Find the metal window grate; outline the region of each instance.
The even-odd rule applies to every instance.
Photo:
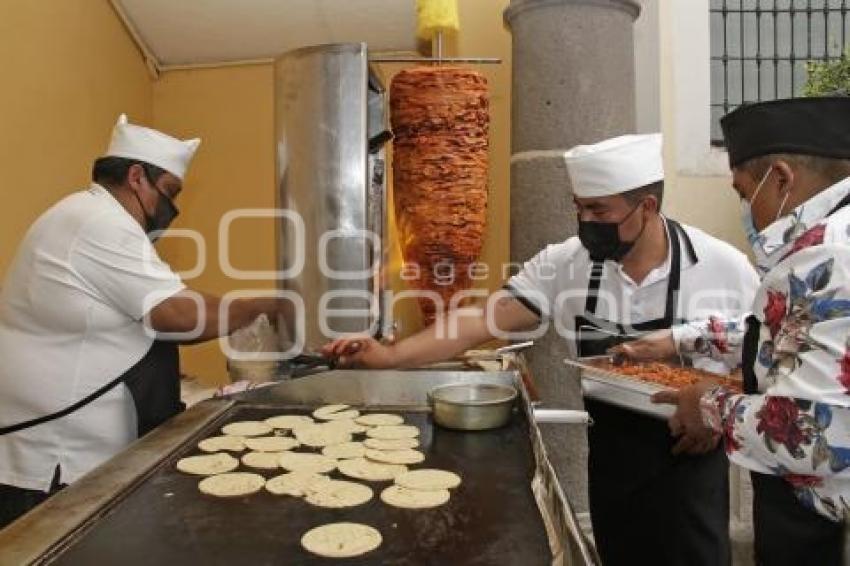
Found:
[[[801,95],[807,79],[806,63],[811,60],[828,60],[840,58],[850,37],[850,0],[710,0],[711,64],[711,93],[712,145],[723,145],[719,121],[721,117],[743,103],[777,99]]]

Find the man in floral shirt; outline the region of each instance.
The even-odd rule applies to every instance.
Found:
[[[663,332],[618,349],[633,359],[662,358],[676,352],[693,357],[708,356],[720,359],[740,359],[744,376],[744,395],[707,382],[673,393],[660,394],[655,401],[679,404],[670,428],[693,435],[721,435],[731,461],[752,471],[756,553],[759,564],[842,564],[846,519],[850,505],[850,235],[850,97],[796,98],[746,105],[724,117],[722,123],[733,176],[733,187],[741,199],[744,225],[763,279],[747,321],[712,319]]]

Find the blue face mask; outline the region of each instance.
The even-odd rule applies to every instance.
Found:
[[[773,169],[771,166],[765,173],[755,190],[750,200],[741,198],[741,217],[742,225],[748,241],[753,250],[756,261],[756,267],[763,273],[767,272],[775,265],[782,250],[782,247],[769,253],[765,250],[763,245],[764,241],[763,232],[759,232],[755,226],[752,214],[752,205]],[[777,213],[774,222],[780,218],[791,191],[786,193]]]

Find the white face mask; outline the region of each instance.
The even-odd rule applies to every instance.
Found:
[[[764,239],[762,234],[769,226],[760,232],[755,227],[752,215],[752,205],[773,169],[771,166],[765,173],[752,195],[750,202],[741,197],[741,220],[747,239],[753,250],[756,261],[756,267],[763,273],[769,271],[777,262],[781,256],[782,248],[776,249],[770,253],[766,252],[763,245]],[[777,212],[774,222],[778,221],[790,195],[790,190],[786,194]]]

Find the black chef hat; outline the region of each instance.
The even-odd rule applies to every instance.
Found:
[[[843,159],[850,159],[850,97],[842,96],[791,98],[743,105],[720,119],[731,167],[735,167],[753,158],[778,153],[809,155]]]

